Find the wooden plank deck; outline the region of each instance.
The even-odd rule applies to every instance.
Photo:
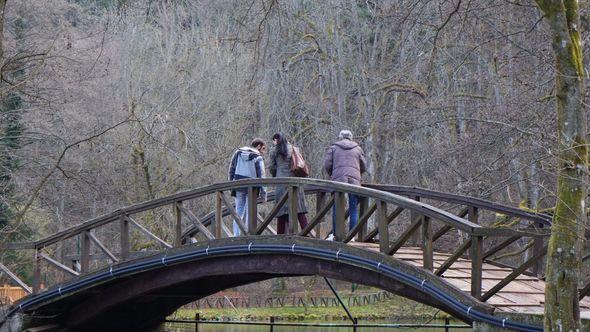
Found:
[[[488,303],[496,307],[499,312],[534,313],[544,313],[544,292],[545,284],[543,280],[530,276],[521,275],[489,299]],[[471,289],[470,279],[471,273],[471,260],[461,258],[456,262],[443,274],[443,278],[449,283],[463,291],[469,293]],[[493,287],[513,270],[484,263],[482,277],[482,295]],[[418,247],[401,247],[393,257],[415,266],[422,267],[422,250]],[[586,297],[580,303],[581,317],[590,319],[590,298]],[[434,266],[435,270],[448,258],[450,254],[434,252]],[[353,242],[348,244],[357,247],[377,251],[379,250],[379,244]]]

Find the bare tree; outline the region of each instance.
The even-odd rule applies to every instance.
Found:
[[[555,56],[556,85],[555,90],[557,106],[559,157],[557,189],[557,203],[548,250],[546,277],[546,298],[544,328],[548,331],[579,331],[581,327],[578,298],[578,290],[581,255],[580,251],[584,238],[584,229],[586,222],[585,200],[587,195],[588,156],[587,127],[583,105],[584,75],[578,0],[536,0],[550,27],[553,51]]]

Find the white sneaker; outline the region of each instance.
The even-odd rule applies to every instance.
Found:
[[[329,234],[327,238],[325,239],[328,241],[334,241],[334,236],[333,234]]]

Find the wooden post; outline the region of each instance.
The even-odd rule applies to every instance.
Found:
[[[326,193],[324,192],[318,192],[316,195],[316,214],[320,212],[326,201]],[[321,227],[321,223],[323,222],[323,218],[321,218],[315,227],[316,236],[317,238],[321,238],[321,233],[320,235]]]
[[[175,245],[176,247],[180,247],[182,243],[182,212],[181,214],[182,201],[179,201],[174,203],[175,213],[176,222],[175,225]]]
[[[478,224],[478,208],[473,206],[469,206],[467,207],[468,215],[468,220],[473,223]],[[472,254],[470,250],[467,254],[468,259],[469,258],[473,258],[471,256]]]
[[[346,235],[345,214],[345,204],[346,206],[345,198],[345,194],[338,191],[334,193],[335,197],[335,229],[332,231],[335,237],[335,241],[343,241]]]
[[[215,222],[212,226],[212,232],[217,239],[221,238],[222,236],[222,229],[223,217],[222,212],[222,192],[217,192],[216,195],[216,205]]]
[[[298,210],[298,187],[294,186],[288,186],[288,205],[290,230],[290,234],[297,234],[298,224],[298,218],[297,214]]]
[[[198,324],[200,320],[200,313],[195,313],[195,332],[198,332]]]
[[[379,200],[375,203],[377,203],[377,212],[378,232],[379,238],[380,252],[385,253],[389,250],[389,236],[387,218],[387,203]]]
[[[363,196],[359,196],[360,201],[359,208],[359,221],[361,216],[363,216],[368,209],[369,202],[369,198]],[[363,224],[357,235],[357,239],[358,241],[362,241],[365,237],[367,233],[369,221],[368,221]]]
[[[120,217],[120,231],[121,261],[126,261],[129,257],[129,222],[126,215],[122,214]]]
[[[41,278],[41,248],[39,248],[35,250],[34,262],[33,281],[33,294],[37,294],[40,292]]]
[[[533,238],[533,256],[537,256],[540,255],[544,248],[544,242],[543,237],[539,236]],[[533,272],[535,276],[541,277],[542,276],[543,266],[543,261],[542,257],[534,263],[532,267],[532,272]],[[544,224],[540,224],[540,228],[542,229]]]
[[[81,238],[81,249],[80,260],[81,268],[80,270],[81,274],[85,274],[89,272],[90,254],[90,240],[89,231],[87,230],[85,231],[84,231],[80,234]]]
[[[248,219],[246,225],[248,234],[254,234],[257,228],[257,203],[258,189],[250,186],[248,189],[247,203],[248,209]]]
[[[410,240],[410,245],[413,246],[418,246],[420,239],[420,235],[418,232],[414,232],[411,237]],[[412,210],[410,214],[410,224],[412,224],[414,220],[420,216],[421,215],[416,212]],[[420,202],[420,197],[418,196],[413,197],[414,201]]]
[[[468,220],[473,223],[478,224],[478,208],[473,206],[469,206],[468,209]]]
[[[431,219],[427,216],[422,216],[422,239],[423,261],[423,267],[429,271],[433,271],[433,257],[432,224]]]
[[[471,257],[472,266],[471,273],[471,295],[476,298],[481,299],[482,277],[483,253],[483,237],[479,236],[473,236],[472,234]]]
[[[270,332],[273,332],[274,330],[275,317],[273,316],[271,316],[270,319]]]

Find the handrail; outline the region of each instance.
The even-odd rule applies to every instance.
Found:
[[[546,214],[535,212],[530,212],[517,208],[492,202],[484,199],[473,197],[442,192],[427,189],[418,187],[394,185],[372,184],[363,184],[364,187],[385,191],[399,195],[408,196],[418,196],[423,198],[432,199],[445,202],[471,206],[488,210],[503,214],[509,215],[536,222],[536,223],[551,226],[552,217]]]
[[[544,225],[551,225],[551,216],[542,213],[532,212],[482,199],[473,197],[442,192],[416,187],[393,185],[372,184],[364,183],[362,187],[380,190],[403,196],[415,197],[416,196],[429,199],[437,200],[443,202],[475,207],[482,209],[520,218]],[[209,225],[216,212],[212,211],[204,216],[202,220],[204,225]],[[322,191],[318,188],[309,187],[305,189],[305,194],[308,195]],[[191,227],[183,232],[183,238],[185,238],[196,230]],[[271,201],[275,198],[272,192],[268,194],[268,200]],[[224,216],[230,214],[224,210]],[[263,203],[259,198],[258,204]],[[585,259],[590,258],[590,254]]]
[[[375,189],[362,187],[343,183],[317,179],[288,177],[286,178],[249,179],[214,184],[140,203],[118,209],[108,214],[89,220],[56,233],[46,238],[35,241],[35,248],[41,248],[58,242],[83,232],[117,220],[120,216],[133,214],[142,212],[174,203],[207,195],[220,191],[226,191],[245,187],[303,185],[330,192],[337,191],[355,194],[360,196],[378,199],[407,209],[451,225],[469,234],[480,236],[492,236],[531,235],[530,233],[504,228],[487,228],[425,203],[416,201],[403,196]]]

